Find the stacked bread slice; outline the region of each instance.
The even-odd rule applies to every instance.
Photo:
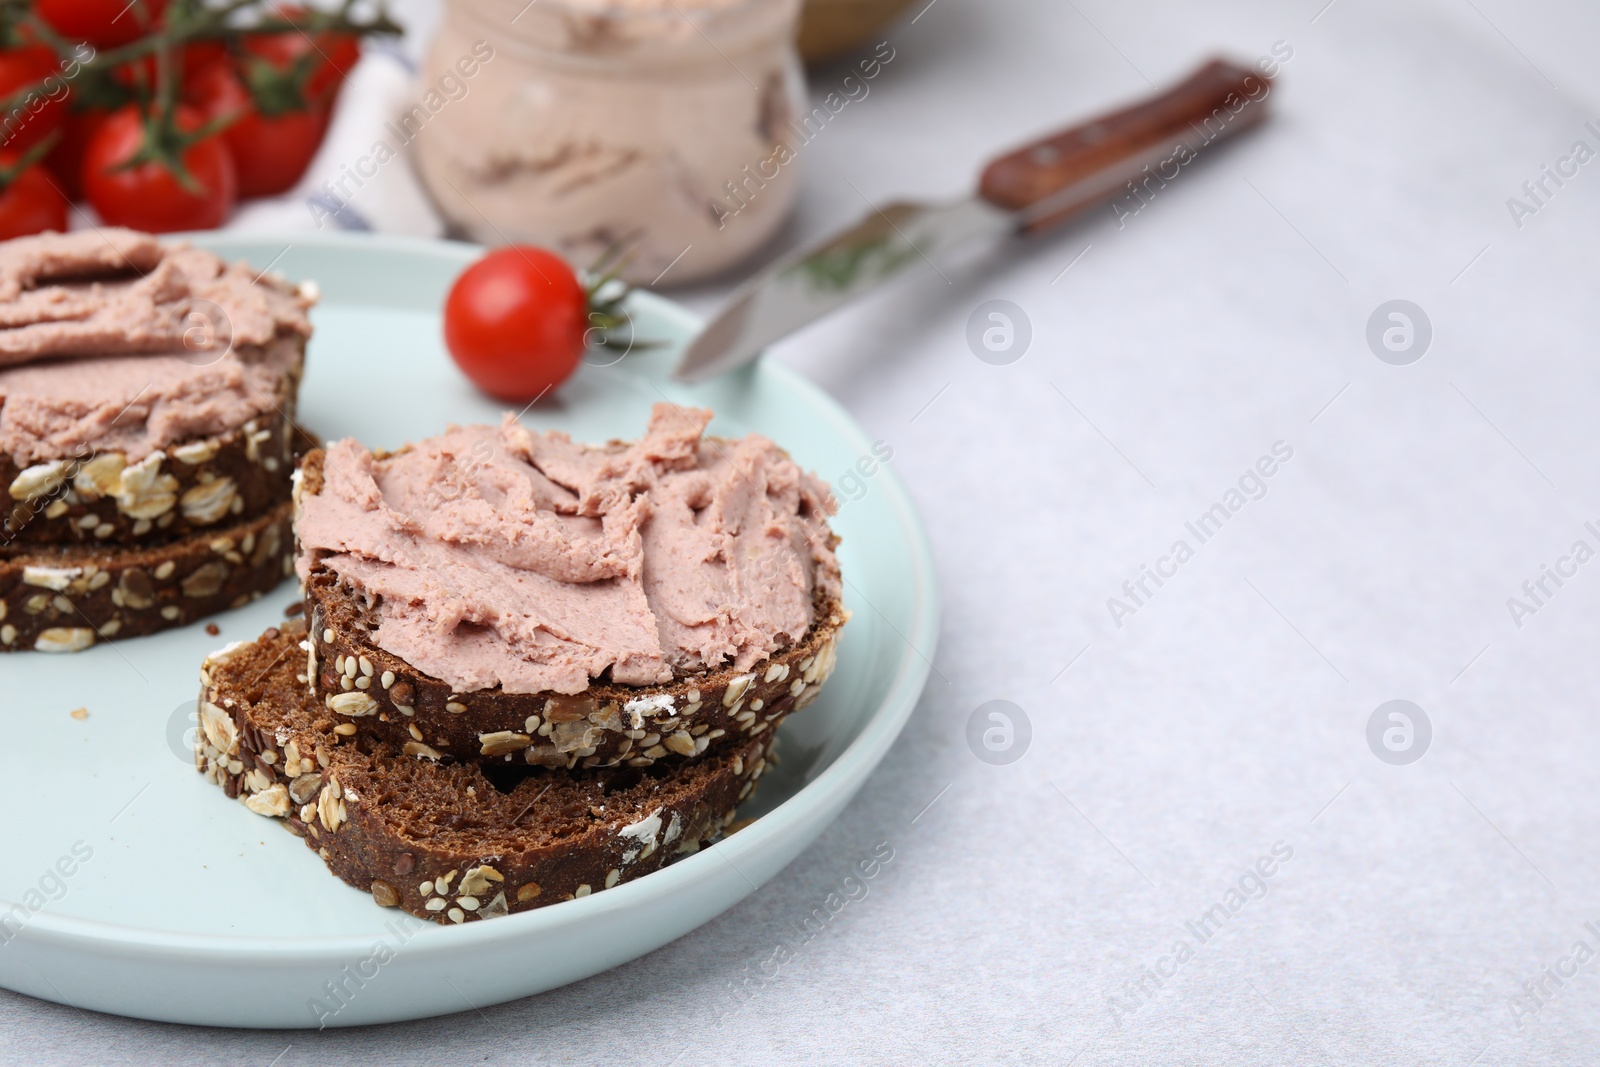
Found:
[[[767,766],[776,729],[787,715],[813,701],[834,667],[843,610],[828,490],[762,437],[728,441],[702,435],[711,413],[659,405],[641,442],[589,447],[517,426],[459,428],[386,456],[344,440],[306,457],[297,487],[298,562],[306,597],[305,616],[210,656],[203,667],[196,763],[203,773],[258,814],[281,819],[341,878],[390,906],[445,923],[494,917],[611,888],[717,839]]]
[[[305,448],[293,421],[309,329],[311,293],[203,251],[125,229],[27,237],[0,245],[0,487],[0,650],[78,651],[103,640],[148,634],[247,603],[292,574],[291,488],[295,454]]]

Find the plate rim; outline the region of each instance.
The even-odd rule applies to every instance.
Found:
[[[899,635],[908,648],[884,696],[857,737],[816,778],[736,835],[649,875],[602,893],[504,917],[494,922],[445,927],[428,924],[407,947],[408,955],[452,954],[497,942],[538,937],[543,930],[650,904],[651,898],[669,896],[679,884],[699,882],[701,869],[740,852],[755,852],[770,842],[796,831],[812,809],[847,805],[898,736],[921,698],[937,647],[942,612],[931,544],[917,509],[897,472],[885,465],[875,483],[884,490],[905,539],[914,587],[911,632]],[[89,951],[137,952],[173,961],[296,963],[340,961],[369,949],[374,933],[321,936],[183,933],[43,911],[31,917],[25,935],[31,940]],[[469,261],[488,249],[468,242],[344,231],[294,235],[291,241],[268,235],[211,231],[170,235],[200,245],[296,245],[334,248],[367,247],[411,255]],[[772,374],[785,389],[800,392],[845,439],[865,441],[865,434],[839,402],[806,377],[775,361],[764,360],[733,373],[747,382],[757,374]],[[637,290],[631,298],[692,331],[702,320],[687,308],[653,292]],[[0,898],[0,910],[12,902]]]

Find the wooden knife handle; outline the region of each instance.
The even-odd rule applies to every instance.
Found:
[[[1257,69],[1214,58],[1174,87],[1158,95],[1031,143],[989,163],[981,177],[978,194],[993,205],[1023,215],[1022,232],[1035,234],[1123,191],[1136,179],[1164,183],[1177,175],[1180,166],[1209,144],[1256,125],[1267,117],[1266,103],[1272,80]]]

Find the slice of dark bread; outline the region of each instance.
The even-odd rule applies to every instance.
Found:
[[[656,685],[634,686],[597,682],[580,695],[504,693],[500,688],[463,694],[376,645],[373,635],[378,622],[366,599],[313,559],[306,585],[306,615],[311,625],[308,677],[333,717],[399,746],[411,742],[438,756],[470,761],[489,759],[571,769],[625,764],[634,767],[696,758],[762,734],[784,716],[811,704],[834,669],[839,632],[850,616],[837,599],[819,597],[814,606],[816,620],[801,641],[741,672],[729,666]],[[296,499],[321,491],[321,451],[307,454],[296,489]]]
[[[0,546],[11,553],[38,545],[99,545],[160,544],[261,514],[289,499],[297,438],[291,415],[275,412],[220,435],[190,441],[150,454],[131,466],[120,452],[86,453],[81,457],[36,464],[20,469],[10,456],[0,456],[0,484],[9,487],[0,521]]]
[[[397,745],[416,743],[432,755],[472,761],[490,759],[572,769],[622,764],[636,767],[693,758],[763,733],[782,717],[811,703],[834,668],[838,633],[848,615],[837,602],[818,604],[818,620],[802,641],[742,672],[730,667],[649,687],[596,683],[581,695],[508,694],[498,689],[461,694],[372,643],[374,623],[361,597],[326,569],[314,568],[306,589],[307,614],[312,626],[308,664],[318,697],[333,717]]]
[[[346,883],[373,894],[374,901],[441,923],[496,917],[594,893],[654,871],[679,854],[693,852],[721,835],[765,768],[771,731],[695,763],[645,769],[622,767],[585,771],[433,763],[336,720],[305,687],[303,621],[296,618],[249,644],[235,644],[210,656],[202,667],[195,765],[206,777],[258,814],[281,819]]]
[[[83,546],[33,546],[0,559],[0,650],[80,651],[100,641],[140,636],[184,625],[200,618],[247,604],[277,586],[293,572],[291,505],[287,500],[260,516],[205,533],[153,547]]]

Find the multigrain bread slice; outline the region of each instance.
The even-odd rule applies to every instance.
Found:
[[[306,690],[303,668],[304,621],[297,618],[247,644],[236,644],[211,655],[202,667],[195,765],[206,777],[258,814],[279,819],[321,856],[332,873],[380,903],[442,924],[490,918],[588,895],[652,872],[679,855],[696,851],[721,835],[767,765],[771,730],[695,763],[645,769],[622,767],[574,772],[423,761],[334,717]]]
[[[14,458],[0,454],[0,485],[7,486],[6,507],[0,520],[0,552],[27,551],[38,545],[102,545],[157,544],[213,529],[228,522],[257,517],[289,499],[295,455],[309,444],[293,423],[294,383],[285,381],[281,408],[221,434],[192,439],[151,453],[131,464],[123,452],[82,450],[82,455],[19,467]]]
[[[762,735],[785,716],[812,704],[835,667],[838,637],[850,615],[836,596],[816,592],[813,602],[815,622],[799,641],[743,670],[727,666],[654,685],[636,686],[597,681],[579,695],[506,693],[500,688],[463,693],[377,646],[374,637],[380,609],[313,559],[305,584],[306,614],[311,624],[306,669],[310,684],[334,718],[428,759],[488,760],[572,769],[625,765],[637,768],[696,758]],[[304,458],[296,488],[296,500],[321,492],[323,452],[313,451]]]
[[[270,591],[293,572],[291,504],[285,501],[259,517],[155,547],[41,546],[0,559],[0,651],[80,652],[100,641],[146,635],[244,605]]]
[[[848,615],[836,600],[817,604],[817,622],[800,642],[742,672],[730,667],[649,687],[596,683],[581,695],[508,694],[498,689],[462,694],[379,648],[372,641],[373,620],[359,596],[326,570],[314,570],[306,588],[307,613],[312,627],[306,667],[317,694],[333,717],[428,758],[489,759],[568,768],[624,764],[637,767],[692,758],[764,733],[785,716],[812,703],[835,668],[838,634]]]

